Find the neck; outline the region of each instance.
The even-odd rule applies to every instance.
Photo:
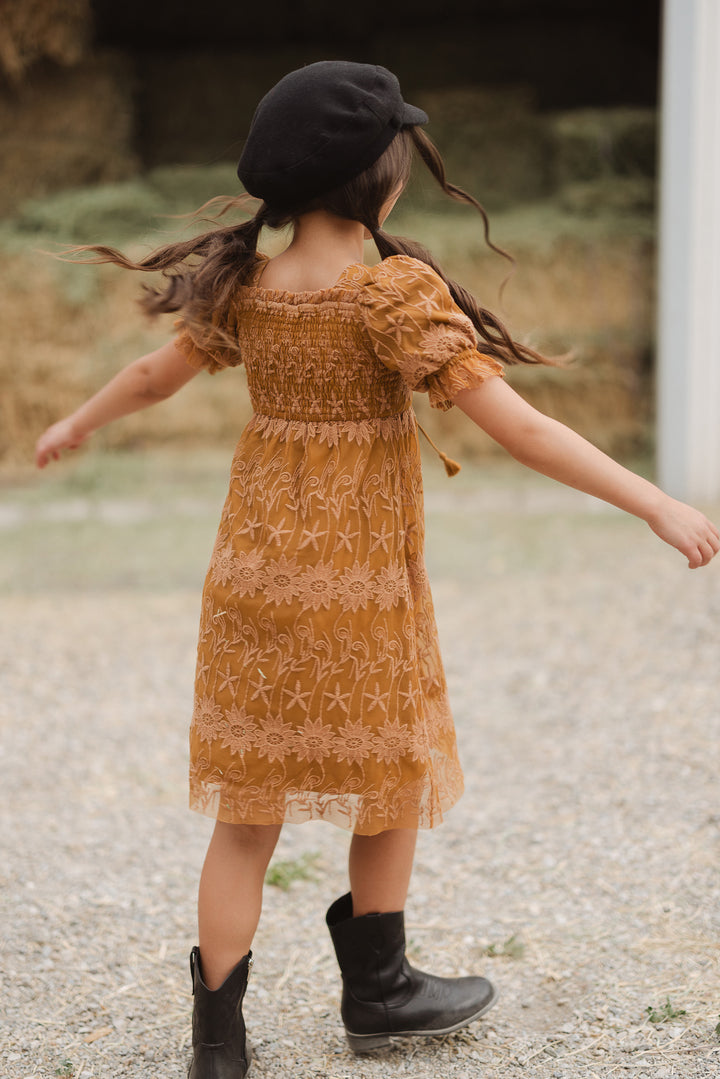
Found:
[[[318,210],[301,215],[295,222],[293,237],[288,250],[312,258],[318,258],[322,261],[337,260],[345,264],[363,260],[365,229],[361,223],[341,218],[324,210]]]

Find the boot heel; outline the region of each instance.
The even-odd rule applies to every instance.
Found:
[[[346,1031],[346,1037],[350,1048],[356,1055],[360,1055],[388,1048],[391,1043],[390,1034],[364,1035],[353,1035]]]

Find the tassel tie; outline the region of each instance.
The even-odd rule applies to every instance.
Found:
[[[442,451],[440,449],[418,421],[417,422],[418,428],[422,433],[430,445],[435,451],[443,463],[448,476],[451,477],[457,474],[461,469],[460,464],[455,461]]]

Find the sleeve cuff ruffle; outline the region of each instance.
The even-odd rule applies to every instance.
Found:
[[[446,412],[452,407],[454,398],[462,390],[474,388],[492,376],[504,377],[504,368],[500,362],[473,349],[469,349],[458,354],[437,371],[425,377],[422,383],[415,388],[420,391],[427,390],[430,406]]]

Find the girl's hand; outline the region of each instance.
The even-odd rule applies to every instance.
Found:
[[[679,550],[688,560],[688,566],[692,569],[707,565],[720,549],[720,532],[703,514],[692,507],[666,496],[658,512],[646,520],[649,526],[662,540]]]
[[[58,460],[62,450],[74,449],[81,445],[87,437],[88,432],[80,432],[77,428],[72,417],[67,417],[50,426],[40,437],[37,442],[35,452],[35,460],[38,468],[43,468],[52,460]]]

